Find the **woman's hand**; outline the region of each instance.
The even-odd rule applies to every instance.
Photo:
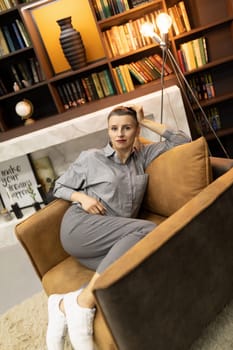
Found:
[[[134,110],[135,110],[137,117],[137,119],[140,125],[145,127],[162,136],[165,131],[167,128],[165,124],[163,124],[159,123],[154,120],[152,120],[145,118],[142,106],[138,105],[133,105],[129,107]]]
[[[82,207],[87,213],[91,214],[95,214],[104,215],[106,211],[106,209],[102,204],[102,203],[95,198],[91,197],[87,195],[85,195],[85,196],[80,203],[81,203]]]
[[[131,110],[132,108],[136,113],[138,123],[140,124],[143,119],[144,121],[144,112],[142,106],[138,105],[134,105],[130,106]]]

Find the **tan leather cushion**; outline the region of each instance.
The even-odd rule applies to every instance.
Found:
[[[149,175],[149,181],[144,203],[144,207],[153,212],[154,213],[164,216],[169,216],[176,211],[197,194],[210,183],[212,179],[210,162],[208,154],[208,148],[204,137],[201,137],[196,140],[189,143],[178,146],[164,153],[154,160],[149,166],[146,171]]]

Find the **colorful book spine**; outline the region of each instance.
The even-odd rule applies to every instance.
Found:
[[[208,62],[208,55],[206,43],[206,39],[205,37],[201,37],[184,43],[180,45],[180,49],[182,53],[182,56],[179,51],[178,49],[178,56],[180,64],[180,65],[182,69],[183,70],[185,66],[185,72],[193,70],[200,67],[204,65]],[[183,55],[183,59],[182,61],[182,57]]]
[[[168,8],[168,14],[171,16],[172,20],[172,27],[175,35],[179,35],[187,31],[190,31],[191,29],[189,18],[187,13],[186,8],[184,1],[179,1],[178,3]]]
[[[10,53],[10,50],[7,44],[7,42],[3,34],[3,32],[1,28],[0,29],[0,56],[2,56],[6,55]]]

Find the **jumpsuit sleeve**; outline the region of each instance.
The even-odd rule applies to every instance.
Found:
[[[191,139],[187,134],[180,130],[174,130],[170,128],[167,128],[163,134],[162,136],[164,140],[159,142],[155,142],[147,145],[142,149],[144,161],[144,169],[156,158],[161,154],[174,147],[191,141]]]
[[[83,190],[86,184],[87,172],[87,161],[86,152],[82,152],[75,162],[72,163],[64,174],[62,175],[56,180],[54,188],[53,193],[55,197],[60,198],[67,200],[70,200],[72,193],[75,191]]]

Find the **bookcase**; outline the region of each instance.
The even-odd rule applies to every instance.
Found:
[[[0,137],[2,141],[97,110],[161,89],[160,75],[161,67],[161,48],[149,38],[144,37],[140,34],[139,27],[145,21],[155,22],[156,16],[161,10],[173,15],[173,28],[169,35],[171,49],[184,74],[198,97],[200,104],[205,111],[218,135],[231,156],[233,156],[233,121],[231,113],[233,105],[233,0],[218,0],[213,3],[211,0],[185,0],[181,3],[186,7],[186,20],[179,0],[87,0],[90,8],[103,50],[104,56],[94,61],[88,61],[86,66],[74,71],[69,69],[58,74],[54,72],[53,66],[34,19],[24,2],[13,0],[10,8],[0,10],[0,29],[4,28],[5,24],[18,23],[18,36],[14,37],[16,48],[4,53],[1,43],[0,61]],[[199,124],[195,124],[187,109],[193,137],[198,137],[201,129],[206,136],[213,154],[221,155],[213,135],[202,118],[196,105],[191,99],[192,106]],[[22,99],[29,99],[34,107],[33,118],[37,121],[33,124],[24,126],[23,122],[15,112],[15,104]],[[202,58],[200,52],[192,57],[196,62],[195,66],[187,67],[187,60],[182,62],[182,49],[186,46],[193,47],[202,41]],[[168,61],[165,68],[165,85],[169,86],[178,83]],[[37,6],[37,2],[32,1],[28,3]],[[26,43],[22,38],[27,37]],[[7,34],[3,33],[3,39]],[[2,44],[1,30],[0,39]]]
[[[218,136],[231,157],[233,157],[233,121],[232,116],[233,98],[233,0],[210,1],[193,0],[191,1],[185,1],[185,5],[190,24],[190,30],[177,32],[174,27],[171,39],[171,44],[172,50],[183,71],[185,76],[196,95],[212,126]],[[200,127],[208,142],[210,149],[214,155],[222,156],[222,152],[215,137],[208,126],[194,101],[190,100],[198,122],[196,129],[198,136],[200,133]],[[187,57],[191,62],[191,67],[184,67],[184,57],[182,57],[182,46],[186,44],[186,52]],[[166,3],[168,9],[176,5],[178,1],[167,0]],[[202,43],[195,51],[195,46],[198,41]],[[200,55],[205,55],[202,63]],[[201,52],[203,50],[203,40],[205,53]]]

